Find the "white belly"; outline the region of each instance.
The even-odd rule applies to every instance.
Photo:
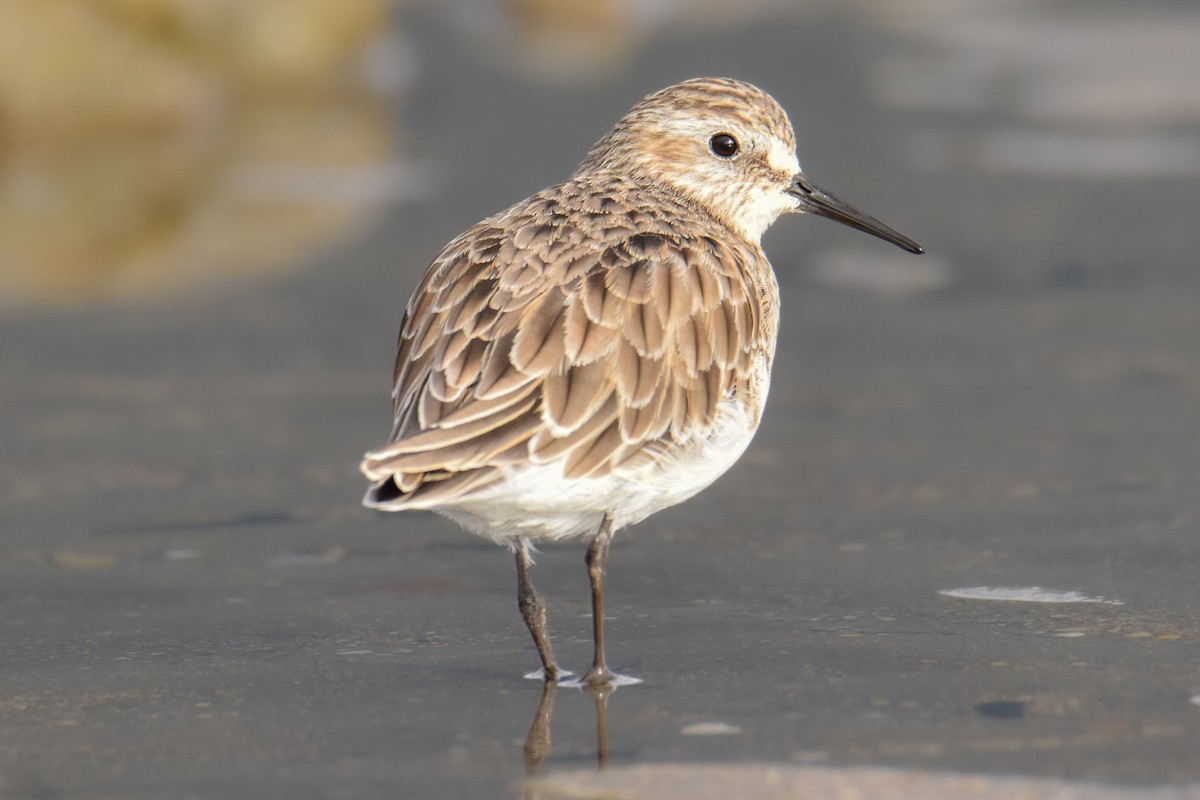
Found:
[[[728,399],[719,406],[715,421],[704,435],[698,433],[668,456],[637,468],[597,478],[564,479],[561,463],[515,466],[506,477],[452,506],[434,509],[479,535],[512,546],[517,539],[550,540],[595,533],[605,514],[612,515],[614,530],[636,523],[653,513],[689,499],[717,479],[735,463],[748,446],[757,427],[760,408],[751,415],[737,402]],[[766,398],[765,384],[757,397]]]

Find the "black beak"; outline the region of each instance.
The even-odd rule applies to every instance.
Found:
[[[799,211],[825,217],[878,237],[914,254],[921,254],[925,252],[920,245],[870,216],[849,205],[810,181],[802,174],[797,176],[788,193],[800,200]]]

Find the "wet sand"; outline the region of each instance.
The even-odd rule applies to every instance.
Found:
[[[359,508],[358,456],[387,434],[391,351],[404,302],[437,247],[477,219],[564,176],[606,127],[643,93],[694,74],[726,73],[761,84],[791,112],[808,174],[927,247],[927,266],[822,220],[783,218],[766,237],[785,303],[775,373],[764,425],[741,463],[704,494],[616,536],[607,591],[610,666],[644,679],[607,699],[607,763],[617,769],[665,764],[827,766],[870,781],[862,767],[984,773],[1143,786],[1200,782],[1200,618],[1195,581],[1200,557],[1200,329],[1196,174],[1163,143],[1200,141],[1200,105],[1133,103],[1131,117],[1105,121],[1085,99],[1114,84],[1101,73],[1095,87],[1069,68],[1122,28],[1114,12],[1067,4],[1044,11],[1016,6],[1003,18],[888,19],[881,12],[784,14],[742,24],[654,31],[595,83],[543,84],[503,68],[465,31],[442,19],[408,19],[421,61],[416,81],[395,102],[399,157],[430,165],[438,188],[419,202],[395,202],[354,236],[310,253],[285,274],[222,280],[178,294],[56,309],[10,301],[1,316],[0,452],[0,795],[13,798],[516,797],[541,688],[522,678],[538,661],[517,611],[511,556],[431,514],[381,515]],[[564,667],[586,668],[591,630],[582,543],[545,547],[534,573]],[[559,689],[541,776],[586,769],[596,763],[596,705],[585,693]],[[963,599],[938,592],[973,587],[1038,587],[1116,602],[1056,603]],[[1093,37],[1069,60],[995,41],[1079,24]],[[1163,3],[1135,18],[1145,35],[1199,24],[1187,4]],[[1089,173],[1117,135],[1145,156],[1125,175]],[[1011,160],[1007,142],[1037,151],[1064,136],[1073,159]],[[936,76],[960,82],[920,93]]]

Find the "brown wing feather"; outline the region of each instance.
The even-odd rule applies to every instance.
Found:
[[[745,246],[725,244],[721,231],[686,237],[670,227],[658,209],[675,201],[665,196],[634,212],[596,197],[596,187],[567,183],[480,224],[449,244],[431,267],[408,306],[399,341],[393,391],[395,424],[390,444],[366,455],[362,470],[374,480],[378,503],[394,507],[429,507],[452,502],[495,481],[508,464],[561,463],[567,477],[595,477],[661,457],[712,422],[721,401],[742,395],[756,353],[770,354],[774,320],[764,320],[757,285],[775,286],[768,276],[747,274],[747,264],[769,268]]]

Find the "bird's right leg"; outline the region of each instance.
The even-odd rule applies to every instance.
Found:
[[[610,684],[616,676],[609,669],[605,660],[603,630],[603,578],[605,573],[609,546],[613,533],[612,518],[606,514],[587,552],[586,563],[592,588],[594,643],[594,659],[592,667],[582,680],[585,685],[600,686]]]
[[[523,618],[533,638],[543,665],[543,680],[550,682],[557,681],[559,672],[546,631],[546,611],[542,597],[535,589],[529,577],[528,540],[522,539],[515,550],[518,581],[518,603]]]

